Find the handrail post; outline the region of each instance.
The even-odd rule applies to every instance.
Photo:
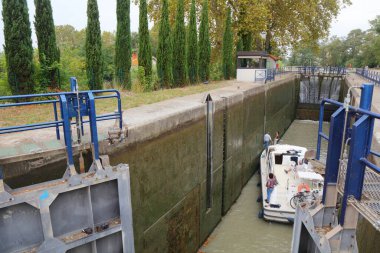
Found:
[[[56,122],[58,121],[58,117],[57,108],[56,102],[53,103],[54,113],[54,118]],[[60,140],[60,136],[59,123],[56,123],[56,134],[57,140]]]
[[[89,116],[91,135],[91,142],[93,146],[93,152],[94,160],[98,160],[99,158],[98,138],[97,126],[96,119],[96,114],[95,101],[93,93],[90,91],[89,93],[88,91],[89,105]]]
[[[362,89],[360,100],[360,106],[358,106],[362,109],[370,111],[371,109],[372,101],[374,86],[373,84],[363,84]]]
[[[323,131],[323,127],[324,111],[324,107],[325,103],[326,102],[322,101],[320,106],[319,119],[318,135],[317,148],[316,160],[318,160],[320,159],[321,143],[322,139],[321,138],[321,134],[319,134]]]
[[[63,124],[64,137],[65,141],[67,156],[68,162],[68,166],[70,169],[70,174],[74,173],[75,169],[72,171],[73,166],[74,168],[74,163],[72,145],[71,130],[71,126],[68,109],[68,103],[65,95],[60,95],[61,109]]]

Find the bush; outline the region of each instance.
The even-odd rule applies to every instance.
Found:
[[[153,90],[152,80],[153,81],[151,77],[145,75],[145,71],[144,67],[140,66],[137,69],[137,76],[136,77],[133,81],[131,90],[136,93],[139,93],[151,91]],[[131,74],[135,77],[136,73]],[[136,69],[133,69],[133,73],[134,71],[135,73]]]
[[[213,63],[210,67],[210,80],[218,81],[219,80],[223,80],[224,78],[222,70],[222,65],[219,61],[215,63]]]

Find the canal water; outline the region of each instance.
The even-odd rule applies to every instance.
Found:
[[[290,252],[292,236],[292,225],[267,222],[258,218],[258,214],[263,205],[256,201],[261,192],[261,188],[257,186],[260,177],[257,172],[243,189],[239,198],[208,239],[200,249],[198,253],[230,253],[234,252],[245,253],[260,253],[265,252],[288,253]],[[295,120],[282,138],[279,143],[303,146],[309,149],[316,149],[318,126],[318,122],[310,121],[303,121]],[[326,154],[327,144],[323,143],[321,156],[325,158]],[[328,129],[327,122],[324,126],[324,132],[327,133]]]

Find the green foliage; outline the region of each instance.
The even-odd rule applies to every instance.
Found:
[[[373,31],[377,33],[379,36],[380,34],[380,15],[377,15],[375,19],[374,20],[370,20],[369,22],[371,26],[371,31]]]
[[[223,64],[219,61],[218,61],[210,64],[210,79],[216,81],[222,80],[224,79],[224,75],[222,71],[222,66]]]
[[[149,76],[147,76],[143,67],[141,66],[140,65],[137,69],[137,79],[132,85],[132,91],[136,93],[148,92],[153,90],[152,83],[153,83]]]
[[[159,34],[159,25],[157,24],[152,27],[149,32],[150,36],[151,47],[152,51],[152,58],[157,57],[158,48]],[[152,66],[152,72],[153,70],[153,64]]]
[[[380,34],[378,34],[375,27],[380,23],[380,17],[377,17],[377,19],[370,21],[371,27],[369,30],[365,31],[358,29],[353,30],[345,37],[340,38],[336,36],[331,37],[329,40],[325,40],[316,47],[313,43],[303,45],[305,46],[295,48],[289,60],[289,65],[309,65],[336,66],[359,67],[376,67],[380,66]]]
[[[187,54],[188,74],[190,83],[195,84],[198,80],[198,45],[197,26],[196,11],[195,0],[192,0],[189,23],[188,28]]]
[[[86,65],[87,79],[89,84],[89,88],[92,90],[102,89],[103,85],[103,64],[102,51],[101,34],[99,18],[99,13],[98,9],[97,0],[88,0],[87,10],[87,14],[88,20],[87,19],[86,40]]]
[[[227,11],[227,16],[226,20],[224,36],[223,41],[223,62],[222,66],[224,78],[225,79],[230,80],[233,75],[234,71],[233,60],[233,45],[234,47],[233,40],[233,35],[231,25],[231,11],[229,8]]]
[[[131,64],[131,57],[132,53],[131,46],[130,18],[130,0],[117,0],[117,21],[116,44],[115,64],[116,78],[116,83],[123,87],[130,89],[131,87],[131,78],[130,74]]]
[[[2,51],[0,54],[0,95],[2,96],[6,96],[11,95],[11,91],[7,81],[7,73],[6,58],[4,53]]]
[[[198,71],[200,80],[204,82],[209,81],[210,69],[211,46],[210,44],[209,31],[208,6],[208,0],[204,0],[203,5],[201,19],[199,35],[199,69]]]
[[[80,90],[86,90],[89,88],[88,86],[86,70],[86,52],[85,48],[86,38],[86,30],[84,29],[80,31],[75,30],[75,28],[69,25],[62,26],[56,26],[56,32],[57,44],[60,50],[61,55],[60,60],[61,69],[60,67],[61,87],[62,90],[70,90],[69,79],[70,77],[74,76],[77,78]]]
[[[28,8],[26,0],[18,0],[10,1],[2,0],[3,8],[4,36],[5,42],[4,49],[6,57],[7,67],[7,73],[8,81],[12,94],[26,94],[33,93],[34,87],[32,78],[34,73],[33,58],[33,51],[31,35],[31,30],[29,18]]]
[[[172,58],[173,54],[169,20],[168,5],[167,0],[162,0],[162,11],[161,20],[159,26],[159,36],[157,56],[157,71],[159,82],[160,87],[165,87],[167,88],[171,86],[173,80],[172,67]]]
[[[145,74],[149,79],[152,74],[152,54],[151,45],[148,26],[147,7],[147,5],[146,0],[140,0],[139,25],[139,49],[138,56],[139,66],[143,67],[145,72]]]
[[[173,43],[173,74],[174,86],[178,87],[182,86],[186,84],[186,31],[184,21],[184,0],[178,0],[174,34]]]
[[[108,32],[103,32],[102,35],[102,45],[103,67],[103,80],[108,83],[109,83],[109,86],[112,86],[112,81],[113,83],[115,72],[116,74],[115,67],[115,55],[116,51],[115,49],[116,41],[116,37],[114,33]],[[124,60],[128,62],[128,59]]]
[[[252,50],[253,36],[251,32],[247,32],[241,35],[241,40],[243,47],[243,51],[250,51]]]
[[[56,43],[56,36],[51,4],[50,0],[35,0],[36,13],[35,16],[35,22],[34,22],[38,44],[38,48],[41,76],[38,83],[52,88],[56,88],[60,86],[59,80],[59,71],[60,53]]]

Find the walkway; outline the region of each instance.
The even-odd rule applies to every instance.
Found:
[[[290,250],[292,235],[292,226],[284,224],[270,223],[258,218],[257,215],[261,207],[261,203],[257,203],[256,199],[260,192],[261,187],[256,187],[259,180],[259,176],[257,172],[244,188],[237,202],[233,205],[228,213],[207,240],[198,252],[199,253],[260,253],[265,252],[288,253]]]
[[[257,83],[253,83],[239,82],[235,80],[225,81],[226,87],[186,96],[173,98],[156,103],[128,109],[124,111],[123,116],[124,121],[128,126],[129,131],[128,142],[134,142],[138,140],[143,140],[157,136],[170,130],[169,128],[175,128],[177,123],[181,120],[177,119],[186,111],[190,111],[186,116],[190,122],[199,113],[204,114],[204,99],[206,94],[210,93],[214,100],[222,100],[221,97],[244,92],[255,87],[259,88],[264,86],[263,82]],[[54,128],[47,129],[0,135],[0,164],[6,160],[7,163],[27,159],[27,155],[31,159],[40,158],[41,154],[49,153],[48,157],[65,157],[64,142],[56,140],[56,133]],[[114,125],[114,121],[98,122],[99,141],[108,139],[108,129]],[[89,148],[89,128],[85,124],[85,130],[84,143],[87,143],[87,148]],[[294,74],[288,74],[275,77],[277,81],[293,78]],[[178,117],[169,122],[170,126],[162,126],[162,119]],[[138,131],[141,126],[148,127],[151,131]],[[147,125],[155,125],[150,127]]]

